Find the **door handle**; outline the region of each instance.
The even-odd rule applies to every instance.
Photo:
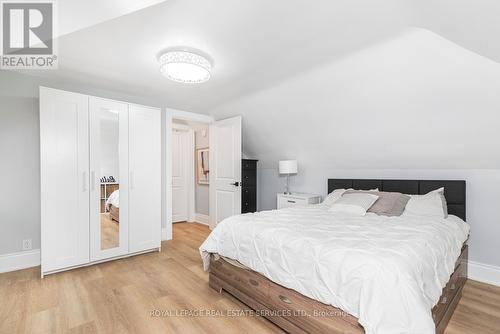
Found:
[[[240,186],[240,182],[235,182],[233,183],[230,184],[237,187],[238,186]]]

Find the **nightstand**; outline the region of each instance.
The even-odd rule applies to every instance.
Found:
[[[316,204],[320,203],[321,199],[320,195],[315,194],[295,193],[289,194],[277,193],[277,209],[281,209],[294,206],[299,206],[311,204]]]

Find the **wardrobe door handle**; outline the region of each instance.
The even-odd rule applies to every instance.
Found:
[[[88,190],[88,184],[87,173],[85,170],[82,174],[82,191],[85,192]]]

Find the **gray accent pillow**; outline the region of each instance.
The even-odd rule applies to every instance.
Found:
[[[374,214],[385,216],[400,216],[404,212],[406,205],[410,199],[410,196],[401,193],[393,192],[374,192],[370,191],[348,190],[344,194],[360,192],[367,192],[371,194],[379,196],[378,200],[369,208],[367,212],[376,213]]]

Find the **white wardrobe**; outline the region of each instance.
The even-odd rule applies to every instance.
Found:
[[[40,86],[41,194],[41,270],[43,275],[107,260],[160,249],[161,241],[161,117],[159,109],[48,88]]]

